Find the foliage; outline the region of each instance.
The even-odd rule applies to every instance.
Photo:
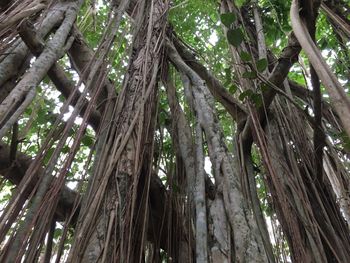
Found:
[[[289,15],[290,1],[272,0],[247,1],[243,0],[235,1],[237,7],[246,8],[248,14],[252,16],[252,6],[258,5],[267,47],[272,58],[260,58],[249,48],[253,41],[247,29],[248,25],[242,24],[238,15],[232,12],[219,14],[219,1],[192,0],[174,0],[169,12],[169,23],[178,37],[191,47],[195,58],[207,68],[209,72],[219,80],[226,92],[250,113],[259,111],[267,114],[263,97],[272,86],[263,78],[266,71],[270,71],[270,65],[277,62],[288,43],[288,36],[291,30]],[[47,140],[53,125],[58,124],[52,136],[53,142],[51,148],[47,150],[43,164],[48,165],[59,142],[59,138],[73,110],[71,105],[65,113],[61,111],[66,100],[56,89],[55,85],[46,77],[36,88],[37,95],[18,120],[18,151],[35,158]],[[173,120],[165,85],[159,81],[159,92],[157,96],[157,108],[153,163],[153,167],[166,189],[177,198],[183,200],[187,198],[180,184],[173,177],[178,172],[179,148],[175,141]],[[333,27],[324,13],[320,13],[317,21],[316,34],[317,43],[327,63],[336,74],[347,93],[350,94],[350,64],[349,41]],[[278,239],[274,244],[275,255],[281,260],[283,253],[287,253],[287,258],[291,257],[291,250],[277,218],[276,208],[273,204],[273,193],[268,187],[266,159],[255,143],[251,154],[258,198],[262,212],[267,220],[269,230],[278,232]],[[115,43],[104,60],[106,64],[108,80],[113,84],[117,92],[120,92],[132,53],[133,33],[136,27],[128,16],[124,15],[115,37]],[[85,1],[79,13],[76,23],[91,50],[98,50],[104,35],[110,15],[111,5],[105,1],[99,1],[94,5],[89,1]],[[80,139],[79,148],[67,173],[66,186],[75,191],[81,191],[81,184],[87,187],[87,180],[92,172],[92,165],[96,151],[96,136],[99,132],[88,126]],[[350,141],[348,136],[337,123],[336,117],[330,120],[328,116],[324,116],[323,130],[329,143],[325,151],[334,150],[336,156],[340,161],[335,165],[347,167],[344,171],[349,172],[349,163]],[[237,146],[236,137],[240,120],[235,120],[222,103],[215,101],[214,105],[225,144],[231,157],[241,153]],[[195,134],[196,115],[186,96],[181,77],[174,66],[169,66],[179,104],[191,128],[191,132]],[[288,73],[288,78],[306,88],[306,92],[312,91],[309,72],[309,63],[305,54],[301,53],[299,60]],[[77,118],[61,151],[53,173],[56,177],[70,153],[82,122],[82,118]],[[283,98],[286,93],[303,112],[305,119],[314,117],[312,98],[298,98],[289,90],[285,90],[279,98]],[[15,186],[8,180],[1,180],[0,185],[0,214],[9,202]],[[65,69],[70,80],[77,85],[80,78],[67,57],[63,56],[57,63]],[[212,163],[209,158],[209,145],[206,140],[203,145],[205,165],[210,168],[206,171],[214,183]],[[65,227],[57,223],[53,240],[56,251]],[[286,142],[298,158],[297,166],[305,165],[296,142]],[[73,233],[69,232],[64,242],[64,248],[67,252],[73,243]],[[331,108],[327,91],[321,86],[323,103]],[[10,145],[13,141],[13,131],[8,131],[3,141]],[[238,50],[239,63],[232,58],[231,49]],[[168,256],[165,251],[160,250],[161,258],[164,263]],[[254,83],[253,88],[246,87],[241,83]],[[242,74],[237,70],[238,66],[244,69]],[[86,99],[91,100],[91,93],[87,93]],[[242,174],[242,183],[246,180]],[[308,127],[312,125],[306,121]],[[248,114],[246,118],[252,117]]]

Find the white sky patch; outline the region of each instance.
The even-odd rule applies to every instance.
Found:
[[[329,58],[336,59],[336,55],[335,51],[328,49],[323,50],[321,52],[323,57],[326,58],[324,57]]]
[[[205,157],[204,164],[204,168],[207,174],[212,175],[212,164],[209,157]]]
[[[2,212],[5,208],[8,203],[8,202],[4,200],[8,200],[7,199],[9,200],[9,198],[12,194],[12,190],[11,192],[12,187],[10,186],[4,185],[4,186],[1,191],[0,194],[0,212]]]
[[[74,181],[76,182],[69,181],[71,182],[66,183],[67,187],[73,190],[76,189],[77,185],[78,187],[78,182]]]
[[[210,44],[214,46],[218,41],[218,37],[215,31],[210,35],[208,42],[209,41]]]
[[[69,106],[69,110],[68,112],[64,114],[63,119],[66,123],[68,120],[71,116],[74,109],[72,106]],[[78,116],[77,116],[74,121],[75,124],[80,125],[82,124],[82,118]]]
[[[102,0],[98,0],[96,4],[96,8],[98,9],[103,6],[104,6],[104,4]]]
[[[276,47],[280,46],[281,42],[281,39],[278,39],[276,42],[276,46],[275,44]]]

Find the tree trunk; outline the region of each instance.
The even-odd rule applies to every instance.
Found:
[[[212,2],[190,1],[147,0],[84,1],[80,0],[26,1],[0,0],[0,176],[0,262],[7,262],[90,262],[246,262],[347,262],[350,257],[349,145],[349,116],[340,113],[349,112],[349,99],[343,86],[346,76],[330,56],[328,66],[317,46],[319,34],[326,32],[328,38],[332,28],[316,19],[320,1],[293,1],[291,16],[293,31],[285,38],[288,21],[279,21],[276,35],[268,25],[275,11],[286,14],[290,8],[277,2],[273,9],[263,1],[238,2],[219,0],[222,33],[218,28]],[[331,51],[347,53],[349,20],[345,16],[350,10],[341,0],[321,4],[338,37],[327,42],[327,50],[335,46],[334,39],[342,46]],[[302,47],[311,64],[312,91],[302,87],[303,76],[299,74],[298,56]],[[217,44],[205,43],[201,38],[218,36]],[[270,43],[275,38],[286,45],[284,49]],[[201,42],[193,50],[184,40]],[[207,50],[209,54],[196,54],[196,48]],[[326,92],[319,85],[317,74],[325,85]],[[99,23],[101,28],[82,30]],[[337,55],[344,68],[350,66]],[[190,31],[195,35],[188,36],[188,23],[192,23]],[[331,98],[329,103],[323,95],[328,92]],[[337,69],[341,82],[333,72],[333,68]],[[95,5],[102,11],[96,16]],[[71,190],[71,182],[76,183],[75,190]],[[282,231],[275,237],[276,227]],[[60,100],[56,99],[57,91],[61,93]],[[221,41],[226,38],[228,47]]]
[[[135,19],[140,27],[135,28],[136,35],[133,44],[132,51],[128,72],[124,80],[124,85],[113,108],[112,124],[109,128],[107,143],[103,148],[94,176],[90,179],[92,182],[87,199],[77,231],[77,236],[70,254],[69,261],[80,262],[104,262],[107,258],[112,261],[119,259],[123,262],[141,262],[144,255],[143,245],[145,244],[147,219],[149,211],[148,202],[150,180],[152,171],[153,137],[155,126],[155,121],[157,96],[157,75],[163,50],[163,43],[162,39],[165,32],[167,5],[158,0],[151,3],[145,3],[139,7],[138,15]]]

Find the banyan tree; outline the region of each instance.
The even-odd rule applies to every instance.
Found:
[[[350,258],[350,20],[350,5],[344,0],[268,0],[50,0],[0,0],[0,262],[218,262],[349,262]]]

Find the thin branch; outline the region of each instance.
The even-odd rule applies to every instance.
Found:
[[[330,96],[332,102],[335,108],[347,134],[350,136],[350,101],[345,92],[344,89],[333,72],[331,70],[323,58],[321,52],[313,42],[308,31],[299,14],[299,4],[297,0],[293,0],[291,8],[291,20],[293,29],[295,34],[309,59],[311,63],[315,69],[322,82],[325,86]]]
[[[201,64],[189,50],[176,38],[172,38],[174,45],[181,56],[188,66],[190,66],[202,79],[206,81],[207,86],[212,94],[215,98],[217,100],[225,107],[234,120],[238,121],[246,118],[247,112],[243,105],[228,92],[227,90],[213,74],[207,70],[207,68]]]
[[[272,88],[264,92],[263,93],[263,105],[258,110],[258,118],[262,124],[265,120],[266,116],[265,113],[271,104],[278,90],[283,90],[280,88],[288,74],[293,64],[297,61],[299,53],[301,48],[294,34],[292,33],[289,35],[287,47],[284,48],[277,63],[267,81],[278,89]],[[253,126],[253,121],[251,116],[249,116],[242,131],[242,142],[245,144],[251,144],[253,140],[252,134]],[[264,76],[261,77],[265,78]]]
[[[38,57],[44,50],[45,46],[44,41],[36,33],[33,24],[26,20],[19,25],[19,33],[22,39],[26,44],[34,55]],[[63,69],[56,61],[49,70],[47,74],[58,89],[66,99],[72,94],[75,89],[74,83],[68,78]],[[101,118],[101,114],[96,110],[94,109],[91,113],[89,117],[88,122],[95,130],[97,130]],[[71,106],[75,106],[77,102],[79,97],[81,97],[81,93],[79,91],[75,91],[73,97],[70,101]],[[89,103],[85,98],[83,104],[83,106],[80,115],[84,115],[85,112]]]
[[[349,39],[350,39],[350,24],[345,20],[337,14],[329,7],[324,3],[321,3],[321,8],[332,21],[344,32]]]

